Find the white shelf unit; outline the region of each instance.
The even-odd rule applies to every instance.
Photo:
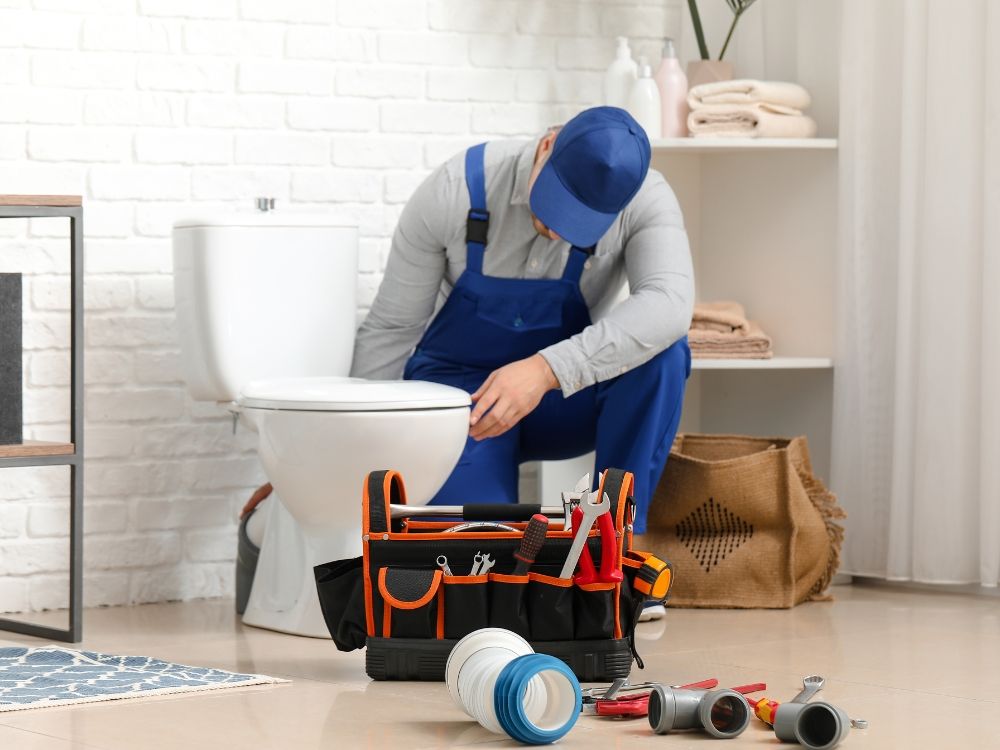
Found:
[[[689,432],[738,433],[772,436],[807,435],[816,473],[829,480],[832,420],[837,180],[837,140],[832,138],[776,140],[723,139],[675,139],[656,141],[651,166],[664,174],[681,204],[691,245],[698,301],[736,300],[773,340],[774,358],[767,360],[694,359],[680,430]]]
[[[696,358],[692,360],[692,370],[814,370],[833,369],[833,358],[823,357],[774,357],[770,359],[707,359]]]

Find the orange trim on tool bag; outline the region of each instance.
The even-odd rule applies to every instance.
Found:
[[[490,573],[488,576],[488,580],[494,582],[519,584],[528,582],[530,574],[516,575],[508,574]]]
[[[573,579],[566,579],[532,572],[527,575],[530,581],[566,588],[573,586]]]
[[[405,532],[389,532],[389,541],[419,541],[476,540],[518,540],[522,534],[520,531],[510,532],[459,532],[451,533],[441,532],[409,533]],[[549,531],[546,536],[550,539],[569,539],[573,536],[572,532],[555,531]],[[598,536],[597,530],[592,530],[589,536]]]
[[[489,574],[481,574],[483,575],[471,576],[450,576],[444,575],[442,581],[446,585],[456,585],[479,584],[488,582],[489,578]]]
[[[437,593],[438,599],[438,605],[436,631],[436,638],[439,640],[443,640],[444,636],[444,588],[440,586]]]
[[[391,637],[391,604],[386,600],[383,606],[383,623],[382,627],[383,631],[383,637],[387,638]]]
[[[374,637],[375,633],[373,606],[373,594],[370,575],[369,530],[369,506],[370,502],[368,488],[368,476],[367,474],[363,485],[362,508],[363,532],[363,579],[365,599],[366,630],[368,636]]]
[[[577,584],[579,589],[590,592],[595,591],[610,591],[618,584],[611,582],[599,581],[601,582],[597,582],[586,584]]]
[[[428,604],[436,594],[441,581],[443,573],[439,570],[434,571],[431,584],[426,593],[421,596],[418,600],[412,601],[406,601],[400,600],[395,597],[388,591],[385,580],[389,568],[384,567],[379,570],[379,577],[378,581],[380,594],[386,602],[391,604],[396,609],[410,610],[417,609]]]
[[[622,638],[622,632],[620,620],[620,600],[621,584],[615,584],[614,603],[614,636],[617,640]]]

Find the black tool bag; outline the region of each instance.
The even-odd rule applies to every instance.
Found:
[[[572,531],[564,529],[562,521],[551,520],[544,545],[527,575],[512,575],[527,519],[541,508],[533,505],[466,505],[463,520],[502,521],[516,531],[446,531],[460,522],[447,520],[391,519],[390,504],[405,505],[406,497],[402,476],[390,470],[369,473],[363,494],[363,557],[320,565],[314,569],[324,618],[337,647],[344,652],[367,646],[366,671],[375,680],[444,680],[446,659],[458,639],[482,627],[502,627],[527,638],[536,651],[562,658],[582,681],[607,681],[629,675],[634,651],[634,628],[641,597],[632,590],[635,574],[649,554],[632,550],[632,474],[611,468],[603,474],[599,497],[608,494],[614,521],[617,569],[624,572],[624,582],[581,585],[558,577],[572,542]],[[485,575],[469,576],[477,553],[490,554],[496,565]],[[587,542],[594,561],[600,563],[601,543],[596,523]],[[445,575],[436,562],[444,554],[453,575]]]

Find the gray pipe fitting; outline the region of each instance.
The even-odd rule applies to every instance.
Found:
[[[720,689],[711,691],[673,688],[657,685],[650,694],[648,708],[648,721],[655,734],[663,734],[680,729],[701,729],[716,738],[727,739],[739,736],[748,726],[751,714],[749,706],[744,696],[730,689]]]
[[[851,720],[843,710],[825,702],[804,703],[781,703],[775,712],[773,728],[777,737],[784,742],[796,742],[810,750],[829,750],[839,744],[847,735],[851,727]]]

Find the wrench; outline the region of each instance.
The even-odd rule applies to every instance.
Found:
[[[597,492],[584,493],[585,497],[581,497],[581,502],[579,507],[583,512],[583,517],[579,527],[574,536],[572,544],[559,577],[563,579],[572,578],[590,531],[599,516],[604,513],[609,512],[611,506],[609,497],[606,492],[599,503],[592,502],[597,496]]]
[[[477,553],[474,559],[474,563],[471,572],[472,576],[482,575],[488,572],[495,565],[495,561],[491,557],[489,553],[485,554]]]
[[[825,684],[825,680],[822,676],[816,675],[812,675],[803,678],[803,689],[789,702],[794,703],[806,703],[809,699],[823,688]]]
[[[570,530],[572,527],[572,512],[575,503],[580,503],[589,490],[591,485],[590,475],[589,472],[580,478],[572,492],[565,491],[561,493],[564,512],[564,530]]]

